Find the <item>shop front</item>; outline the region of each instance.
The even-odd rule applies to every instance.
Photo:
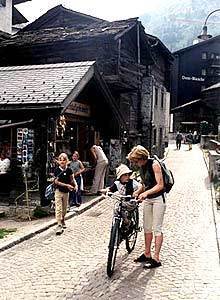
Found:
[[[48,65],[9,67],[0,68],[0,83],[0,148],[10,160],[10,173],[13,178],[9,190],[10,192],[16,190],[16,196],[25,187],[24,176],[31,182],[34,190],[40,190],[37,194],[43,207],[48,204],[44,196],[45,188],[52,175],[56,159],[60,152],[66,152],[70,158],[74,150],[78,151],[81,159],[85,164],[87,171],[85,175],[85,183],[90,184],[92,175],[90,171],[93,165],[87,145],[101,141],[104,148],[109,149],[111,139],[120,141],[121,133],[125,129],[123,119],[113,97],[96,69],[94,62],[81,62],[79,63],[67,63]]]

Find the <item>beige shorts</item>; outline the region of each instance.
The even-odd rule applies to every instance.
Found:
[[[157,236],[161,235],[162,231],[162,226],[165,212],[166,208],[166,204],[164,203],[163,198],[162,196],[158,196],[158,197],[150,199],[145,199],[143,202],[143,224],[144,232],[147,233],[154,232],[154,235]]]

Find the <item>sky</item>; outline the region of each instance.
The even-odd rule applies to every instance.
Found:
[[[33,21],[39,17],[54,6],[61,4],[67,8],[97,17],[110,21],[129,18],[133,17],[137,17],[149,12],[157,10],[162,0],[152,0],[154,1],[146,0],[139,0],[135,1],[129,0],[113,0],[109,1],[103,0],[33,0],[17,5],[16,7],[29,21]]]

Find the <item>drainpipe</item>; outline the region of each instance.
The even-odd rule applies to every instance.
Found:
[[[151,90],[152,88],[151,95],[152,93],[151,99],[151,103],[150,118],[150,152],[152,152],[152,143],[153,145],[152,137],[153,125],[152,127],[153,117],[153,95],[154,95],[153,91],[155,78],[154,77],[151,73],[149,76],[151,77]]]
[[[119,75],[120,64],[121,52],[121,38],[119,38],[118,41],[118,56],[117,67],[117,71]]]
[[[137,126],[138,132],[142,132],[143,130],[142,126],[143,127],[141,115],[142,112],[141,107],[141,91],[140,76],[137,76],[138,82],[137,100],[137,107],[138,113]],[[137,25],[137,58],[138,70],[138,74],[140,71],[140,67],[139,69],[141,59],[140,46],[140,22],[138,22]]]

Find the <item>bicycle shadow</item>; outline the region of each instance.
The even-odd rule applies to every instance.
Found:
[[[152,279],[154,275],[156,270],[147,270],[143,269],[142,265],[138,265],[134,263],[131,259],[128,259],[129,254],[124,254],[116,259],[115,271],[111,278],[108,278],[106,271],[106,265],[101,266],[95,270],[86,274],[87,279],[87,283],[81,289],[77,291],[73,294],[67,296],[71,299],[79,300],[100,299],[107,300],[105,299],[117,300],[122,298],[125,299],[135,299],[142,300],[146,299],[146,293],[148,282]]]

